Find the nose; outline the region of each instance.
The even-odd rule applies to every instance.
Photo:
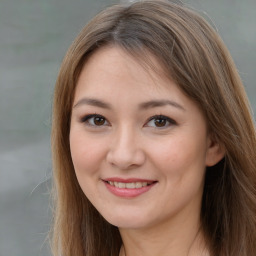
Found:
[[[115,133],[107,154],[107,162],[113,165],[121,170],[126,170],[138,167],[142,165],[145,161],[145,154],[142,148],[139,138],[140,136],[132,129],[128,127],[125,127],[115,132]]]

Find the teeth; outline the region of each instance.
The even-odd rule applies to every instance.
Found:
[[[125,183],[115,182],[114,181],[114,186],[120,188],[125,188]]]
[[[118,188],[125,188],[129,189],[140,188],[147,186],[149,184],[146,182],[136,182],[128,183],[116,182],[108,181],[109,184]]]
[[[136,182],[136,186],[135,184],[136,188],[140,188],[144,185],[140,182]],[[147,185],[147,184],[146,183],[146,185]]]
[[[126,183],[125,186],[127,188],[132,189],[136,187],[136,183]]]

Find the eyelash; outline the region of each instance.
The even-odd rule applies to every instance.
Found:
[[[177,122],[174,120],[166,116],[162,115],[156,115],[151,117],[150,117],[146,123],[147,124],[152,121],[155,120],[155,123],[158,119],[158,121],[161,120],[165,122],[164,124],[166,124],[167,121],[168,123],[167,127],[166,125],[162,126],[155,126],[155,128],[160,129],[162,128],[163,129],[168,127],[172,125],[177,125]],[[150,125],[145,125],[148,126]]]
[[[153,126],[154,128],[159,129],[163,129],[168,127],[172,125],[177,125],[177,122],[174,120],[166,116],[162,115],[155,115],[149,118],[144,126],[149,127],[153,127],[149,125],[148,125],[151,121],[155,120],[154,122],[155,126]],[[89,126],[96,127],[106,126],[110,126],[109,122],[108,121],[104,116],[97,114],[89,114],[82,118],[81,117],[81,122],[84,123],[85,123]],[[158,126],[157,127],[156,122],[157,120],[161,120],[160,125],[161,125],[161,122],[164,121],[164,126]],[[104,122],[99,124],[100,125],[95,124],[95,119],[97,118],[102,119],[98,121]],[[90,119],[93,120],[94,124],[92,124],[90,123]],[[168,123],[168,124],[166,127],[166,123]]]
[[[88,115],[84,116],[86,117],[81,118],[81,122],[84,123],[85,123],[90,126],[97,127],[103,126],[106,122],[109,123],[105,117],[101,115],[97,114],[90,114]],[[94,119],[94,123],[95,122],[95,118],[99,118],[103,120],[104,120],[104,124],[102,125],[91,124],[89,123],[90,119]]]

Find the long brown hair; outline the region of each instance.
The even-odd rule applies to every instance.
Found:
[[[53,250],[55,256],[117,256],[122,242],[118,228],[107,223],[88,200],[80,188],[75,175],[70,153],[69,141],[70,119],[75,87],[82,68],[87,58],[101,47],[108,45],[116,45],[142,62],[150,64],[147,57],[147,52],[155,56],[162,65],[170,78],[177,83],[184,93],[198,104],[205,116],[210,132],[225,148],[226,152],[225,158],[215,166],[206,169],[205,185],[202,203],[201,218],[203,230],[212,256],[250,256],[255,255],[256,249],[256,139],[255,128],[247,97],[235,66],[228,51],[220,38],[213,28],[199,15],[181,4],[172,3],[167,1],[140,1],[129,5],[116,5],[108,8],[96,16],[81,32],[69,49],[63,61],[57,81],[55,90],[53,110],[52,133],[52,146],[54,177],[54,198],[55,202],[53,236]]]

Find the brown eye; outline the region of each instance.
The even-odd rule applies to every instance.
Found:
[[[165,119],[157,118],[159,119],[155,119],[154,122],[155,126],[158,127],[162,127],[166,126],[167,120]]]
[[[81,119],[81,122],[86,124],[90,126],[104,126],[109,125],[109,124],[105,117],[102,116],[97,114],[90,114],[92,115],[88,115]]]
[[[152,117],[151,117],[147,123],[146,122],[146,126],[151,127],[158,128],[162,129],[160,128],[167,128],[174,125],[177,125],[176,121],[175,121],[172,119],[166,116],[161,115],[157,115]]]
[[[94,125],[99,126],[106,124],[105,123],[105,118],[98,116],[96,117],[94,117],[93,120]]]

